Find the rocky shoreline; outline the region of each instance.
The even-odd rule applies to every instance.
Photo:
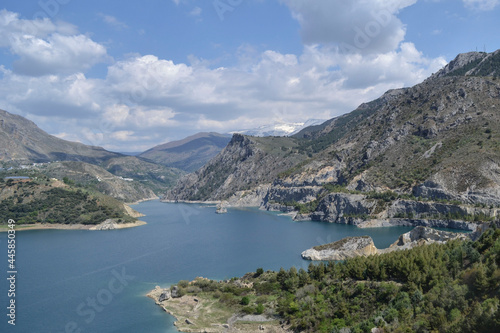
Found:
[[[218,300],[200,295],[195,296],[185,295],[179,295],[177,287],[171,288],[163,288],[156,286],[154,290],[150,291],[146,296],[153,299],[157,305],[161,307],[164,311],[176,318],[175,326],[180,332],[205,333],[240,332],[243,333],[260,332],[279,333],[292,333],[283,326],[277,318],[270,318],[264,315],[253,315],[234,313],[233,309],[224,309],[218,306]]]
[[[331,193],[327,195],[317,203],[317,208],[308,212],[299,212],[295,206],[281,203],[288,200],[298,205],[305,205],[324,189],[320,186],[310,186],[305,189],[310,192],[305,193],[302,187],[300,192],[295,188],[282,187],[279,192],[276,185],[265,184],[251,190],[239,191],[223,202],[225,207],[255,207],[263,210],[280,212],[296,221],[314,221],[354,225],[360,228],[373,228],[399,226],[444,228],[474,231],[481,222],[476,221],[477,216],[490,221],[500,215],[500,207],[487,207],[455,202],[424,200],[396,199],[388,201],[372,198],[369,193]],[[222,201],[205,201],[169,200],[161,199],[165,202],[179,202],[218,205]]]
[[[301,253],[302,259],[317,261],[343,260],[359,256],[367,256],[387,253],[400,250],[410,249],[418,246],[436,243],[444,243],[448,241],[457,239],[462,240],[472,240],[477,238],[478,233],[458,233],[436,230],[428,227],[418,226],[409,232],[400,236],[397,241],[390,245],[390,247],[385,249],[377,249],[371,237],[367,236],[355,237],[348,237],[335,242],[311,248]]]

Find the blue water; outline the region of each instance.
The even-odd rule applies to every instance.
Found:
[[[37,230],[17,232],[16,327],[7,324],[7,234],[0,234],[0,260],[4,278],[0,283],[0,332],[52,333],[69,332],[115,332],[126,333],[149,332],[154,333],[177,332],[173,325],[174,320],[144,295],[158,285],[165,287],[182,279],[191,280],[198,276],[216,279],[224,279],[242,275],[259,267],[274,270],[294,266],[307,269],[309,262],[301,259],[300,254],[305,249],[348,236],[370,235],[378,248],[388,247],[401,234],[412,229],[405,227],[359,229],[352,226],[313,222],[294,222],[288,217],[255,209],[229,209],[229,214],[214,214],[215,208],[196,204],[172,204],[150,201],[133,207],[145,215],[142,219],[149,224],[135,228],[111,231]]]

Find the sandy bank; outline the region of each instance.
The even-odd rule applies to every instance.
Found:
[[[16,231],[32,230],[55,230],[53,229],[62,230],[109,230],[129,228],[141,226],[147,223],[142,221],[136,221],[138,222],[126,223],[114,223],[115,227],[112,229],[99,229],[98,227],[103,225],[104,222],[98,225],[68,224],[44,224],[40,223],[32,224],[24,224],[16,225],[15,228]],[[9,230],[5,224],[0,227],[0,232],[6,232]]]

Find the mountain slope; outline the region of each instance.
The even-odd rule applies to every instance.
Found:
[[[257,164],[248,159],[231,158],[227,150],[206,165],[213,170],[227,170],[226,174],[200,195],[201,184],[209,182],[210,175],[205,168],[196,174],[196,181],[181,181],[166,197],[180,200],[201,199],[209,200],[229,199],[239,187],[230,185],[236,183],[246,183],[248,187],[256,189],[259,184],[273,183],[262,197],[261,204],[269,209],[298,210],[306,217],[330,222],[355,223],[365,219],[419,218],[423,220],[447,218],[461,220],[488,220],[497,215],[496,206],[500,207],[500,108],[500,81],[496,77],[500,67],[500,52],[460,55],[440,72],[414,87],[389,91],[377,100],[362,105],[351,113],[303,130],[292,138],[282,138],[283,150],[292,145],[293,154],[280,156],[279,165],[294,165],[280,174],[273,173],[278,163]],[[264,177],[236,173],[244,164],[246,170],[265,168]],[[246,150],[256,138],[246,137],[240,150]],[[259,138],[262,147],[272,147],[271,138]],[[448,204],[440,207],[437,201],[443,201]]]
[[[114,175],[124,178],[131,179],[152,190],[154,193],[159,194],[163,192],[167,189],[173,187],[181,176],[182,176],[186,173],[182,170],[165,166],[164,165],[152,162],[143,158],[132,156],[122,156],[124,157],[111,158],[101,164],[102,167]]]
[[[75,181],[86,183],[85,179],[95,181],[99,176],[111,172],[114,176],[105,175],[104,179],[115,179],[114,184],[103,182],[99,188],[105,189],[103,184],[108,184],[107,189],[103,191],[116,198],[131,202],[155,197],[155,193],[160,193],[173,186],[184,172],[180,170],[168,167],[140,158],[107,151],[100,147],[89,146],[79,143],[66,141],[50,135],[39,128],[32,122],[20,116],[0,110],[0,163],[8,167],[12,166],[17,167],[34,163],[69,162],[78,162],[82,163],[57,163],[57,172],[48,175],[61,179],[66,176]],[[54,164],[49,168],[41,165],[39,169],[50,170],[54,169]],[[134,182],[120,180],[120,178],[132,178]],[[83,177],[82,172],[88,173]]]
[[[82,161],[88,163],[97,164],[110,158],[122,156],[121,154],[110,152],[100,147],[89,146],[79,143],[66,141],[50,135],[39,128],[32,122],[20,116],[9,113],[0,109],[0,162],[8,162],[15,161],[19,163],[39,163],[60,160]]]
[[[180,169],[188,172],[192,172],[198,169],[215,156],[225,147],[230,140],[230,136],[220,134],[211,132],[213,133],[200,133],[186,138],[182,140],[171,142],[154,147],[140,154],[139,157],[167,166]]]

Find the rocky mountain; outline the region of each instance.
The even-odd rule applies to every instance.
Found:
[[[297,140],[291,140],[285,137],[270,137],[264,138],[243,136],[235,133],[228,145],[213,159],[199,170],[184,177],[166,196],[166,200],[222,200],[239,191],[254,190],[259,184],[272,182],[280,173],[288,170],[296,164],[307,157],[303,154],[297,153]]]
[[[177,168],[189,172],[194,172],[215,156],[227,145],[231,138],[230,136],[212,132],[210,133],[199,133],[181,140],[171,142],[154,147],[140,154],[139,157],[170,167]]]
[[[357,224],[378,219],[378,224],[411,223],[418,221],[461,221],[465,223],[495,219],[500,202],[500,83],[500,50],[490,54],[474,53],[460,55],[439,72],[414,87],[388,91],[378,99],[361,105],[351,113],[332,119],[320,125],[310,127],[289,138],[259,138],[235,135],[229,145],[217,156],[197,172],[181,180],[177,186],[166,194],[165,200],[227,200],[231,203],[250,195],[258,195],[262,208],[297,212],[297,218]]]

